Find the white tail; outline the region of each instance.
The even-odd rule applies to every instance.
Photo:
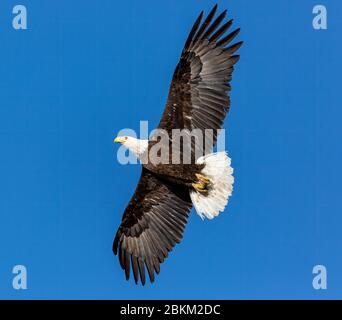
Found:
[[[190,191],[190,196],[193,204],[199,216],[203,219],[206,217],[212,219],[220,214],[227,205],[229,196],[232,194],[234,180],[233,173],[233,169],[231,166],[231,161],[226,152],[215,153],[209,154],[199,158],[196,162],[198,164],[205,164],[205,166],[200,173],[210,179],[210,187],[208,193],[204,194],[193,190]]]

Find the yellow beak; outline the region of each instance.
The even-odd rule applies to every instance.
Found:
[[[126,142],[126,141],[125,137],[116,137],[114,140],[114,142],[118,143],[122,143]]]

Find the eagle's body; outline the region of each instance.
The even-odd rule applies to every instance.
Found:
[[[190,32],[172,79],[167,104],[158,128],[167,133],[169,137],[163,145],[168,151],[166,157],[167,163],[155,161],[151,154],[160,141],[155,136],[148,140],[140,140],[130,137],[119,137],[115,140],[124,145],[143,161],[141,177],[135,192],[123,215],[122,221],[114,240],[113,249],[114,253],[119,255],[119,260],[128,280],[131,267],[137,284],[139,276],[143,285],[146,281],[145,266],[152,283],[154,279],[154,272],[159,273],[161,264],[175,245],[181,241],[190,211],[193,205],[200,216],[211,219],[224,210],[232,191],[233,180],[230,160],[225,152],[211,153],[230,105],[229,93],[233,67],[240,57],[233,53],[241,46],[242,42],[226,47],[238,33],[239,28],[225,36],[225,33],[232,24],[231,20],[220,26],[226,14],[226,10],[213,20],[217,7],[216,5],[201,25],[203,11],[199,16]],[[175,129],[185,130],[185,138],[189,138],[188,144],[175,147],[178,142],[172,136]],[[191,132],[197,130],[204,135],[198,140],[191,140]],[[184,147],[192,152],[188,162],[184,161],[186,154]],[[213,130],[211,139],[207,139],[207,129]],[[174,163],[173,159],[174,155],[179,155],[180,163]]]

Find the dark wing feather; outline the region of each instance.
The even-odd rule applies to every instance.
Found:
[[[136,284],[139,278],[144,286],[146,279],[145,266],[151,282],[154,282],[154,272],[159,273],[161,264],[175,245],[181,241],[192,204],[190,199],[188,190],[184,187],[177,185],[177,186],[161,180],[145,169],[143,168],[141,177],[135,192],[123,215],[122,222],[116,234],[113,245],[113,252],[118,255],[121,267],[125,270],[126,279],[130,278],[131,265]]]
[[[165,110],[159,125],[159,128],[166,130],[170,135],[172,129],[186,129],[190,130],[197,129],[213,129],[213,140],[208,140],[203,153],[211,152],[213,145],[216,141],[218,132],[222,125],[230,106],[230,101],[229,92],[231,88],[229,83],[232,79],[233,65],[239,60],[239,56],[233,54],[241,47],[242,41],[226,47],[235,37],[239,33],[238,29],[226,35],[227,30],[231,27],[233,21],[231,20],[221,25],[226,15],[226,11],[222,12],[214,21],[213,19],[218,6],[215,6],[202,24],[203,11],[196,21],[189,35],[174,73]]]

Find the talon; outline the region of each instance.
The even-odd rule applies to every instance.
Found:
[[[194,189],[198,192],[203,193],[207,193],[206,186],[204,183],[200,182],[196,183],[193,183],[192,185]]]
[[[204,188],[205,190],[205,185],[203,183],[199,182],[191,184],[197,189],[203,190]]]
[[[210,181],[207,177],[202,174],[198,173],[195,174],[195,175],[197,179],[198,180],[194,183],[192,185],[195,190],[200,193],[207,193],[208,191],[208,186],[210,185]]]
[[[205,176],[201,174],[196,173],[195,176],[196,174],[197,179],[201,182],[205,184],[209,184],[210,182],[210,180]]]

